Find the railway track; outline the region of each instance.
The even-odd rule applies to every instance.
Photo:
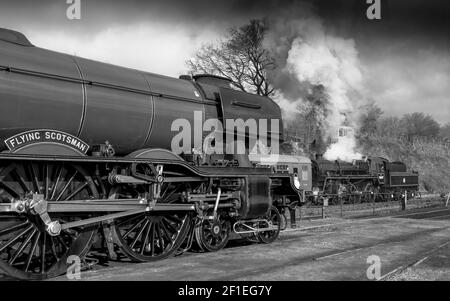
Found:
[[[393,269],[379,278],[378,281],[387,280],[394,275],[399,274],[411,267],[416,267],[444,248],[450,245],[450,240],[449,240],[434,248],[432,248],[404,264]],[[350,254],[361,251],[365,251],[382,246],[385,246],[391,244],[400,243],[406,239],[385,241],[370,245],[346,249],[341,251],[314,258],[317,261],[335,258],[341,256]],[[450,219],[450,207],[445,209],[435,210],[411,213],[409,214],[403,214],[399,216],[387,217],[390,218],[401,218],[424,219],[435,220]],[[309,228],[311,229],[331,226],[332,224],[320,226]],[[340,224],[346,224],[345,223],[338,223]]]
[[[378,279],[378,281],[388,280],[389,278],[390,277],[396,275],[394,274],[399,274],[411,267],[415,267],[419,265],[441,250],[445,247],[449,245],[450,245],[450,240],[432,249],[425,253],[417,259],[412,261],[409,263],[398,267],[385,274]]]
[[[404,243],[408,241],[417,239],[419,237],[425,237],[436,231],[440,231],[444,229],[450,229],[450,226],[435,230],[426,230],[421,233],[414,233],[410,235],[404,235],[383,240],[377,243],[352,247],[329,253],[318,256],[312,256],[299,258],[295,260],[290,260],[289,263],[304,264],[314,261],[318,262],[328,260],[333,260],[342,256],[346,256],[348,255],[355,256],[359,253],[378,248],[383,247],[393,246]],[[387,219],[398,218],[428,219],[433,220],[437,218],[445,218],[450,219],[450,208],[433,210],[417,212],[409,214],[404,214],[396,216],[380,217],[360,219],[336,223],[332,223],[309,227],[285,230],[284,233],[305,231],[323,228],[327,228],[345,225],[350,225],[356,222]],[[421,253],[405,264],[403,264],[391,270],[377,279],[378,281],[382,280],[386,280],[391,276],[395,274],[400,273],[408,268],[417,266],[424,262],[434,254],[441,250],[450,244],[450,240],[443,243],[438,246]],[[269,268],[269,270],[274,270],[280,267],[274,265]],[[279,239],[282,241],[292,240],[289,238],[283,237]],[[331,232],[322,233],[320,235],[336,233],[333,231]]]

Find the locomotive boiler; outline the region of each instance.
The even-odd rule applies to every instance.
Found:
[[[269,243],[277,238],[280,228],[279,199],[294,203],[302,200],[302,190],[295,174],[274,172],[271,168],[255,168],[247,155],[255,139],[276,143],[282,129],[280,108],[269,98],[233,90],[228,79],[209,75],[185,76],[178,79],[121,67],[34,47],[23,34],[1,28],[0,38],[0,272],[22,279],[42,279],[66,272],[68,258],[73,255],[84,258],[94,240],[114,259],[124,255],[139,262],[163,259],[174,253],[189,249],[194,242],[204,251],[218,251],[226,245],[231,233]],[[245,153],[204,153],[203,148],[206,134],[196,132],[197,124],[209,120],[239,120],[265,122],[268,126],[255,137],[251,131],[216,127],[212,147],[225,137],[244,138]],[[191,138],[184,142],[180,152],[173,151],[174,139],[178,133],[177,120],[190,126],[185,133]]]

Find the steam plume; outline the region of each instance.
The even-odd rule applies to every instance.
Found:
[[[327,104],[327,114],[323,115],[324,120],[321,122],[326,138],[331,138],[334,142],[323,156],[330,161],[338,159],[347,161],[360,158],[360,154],[355,151],[356,145],[355,136],[351,131],[347,137],[337,139],[338,129],[343,126],[347,126],[357,129],[358,103],[362,100],[363,90],[362,71],[354,41],[350,39],[346,39],[327,33],[322,21],[318,18],[308,9],[303,9],[299,17],[299,13],[288,13],[282,22],[274,22],[273,31],[269,37],[269,45],[274,49],[277,56],[278,62],[283,62],[275,76],[275,82],[279,91],[275,97],[282,107],[286,107],[287,97],[290,105],[306,101],[302,87],[307,84],[318,85],[323,85],[329,97]]]

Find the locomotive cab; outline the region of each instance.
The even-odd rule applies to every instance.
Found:
[[[370,170],[372,175],[377,176],[378,181],[380,185],[384,185],[386,177],[386,165],[389,161],[384,158],[378,157],[369,157],[368,160],[370,163]]]

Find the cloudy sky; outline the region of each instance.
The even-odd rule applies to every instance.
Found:
[[[367,5],[365,0],[314,1],[234,0],[213,1],[201,0],[149,0],[145,1],[93,0],[81,0],[81,20],[68,20],[66,16],[67,0],[1,0],[0,5],[0,27],[21,31],[37,46],[106,62],[172,76],[177,76],[186,72],[185,61],[192,56],[201,45],[219,39],[230,26],[238,26],[253,18],[267,17],[284,23],[285,11],[299,11],[298,19],[307,17],[304,11],[310,12],[321,21],[326,32],[331,35],[353,40],[361,66],[366,95],[374,99],[387,114],[394,115],[417,111],[421,111],[431,115],[442,124],[450,120],[450,8],[449,1],[427,0],[382,0],[381,20],[369,21],[365,16]],[[291,14],[289,18],[298,18]]]

